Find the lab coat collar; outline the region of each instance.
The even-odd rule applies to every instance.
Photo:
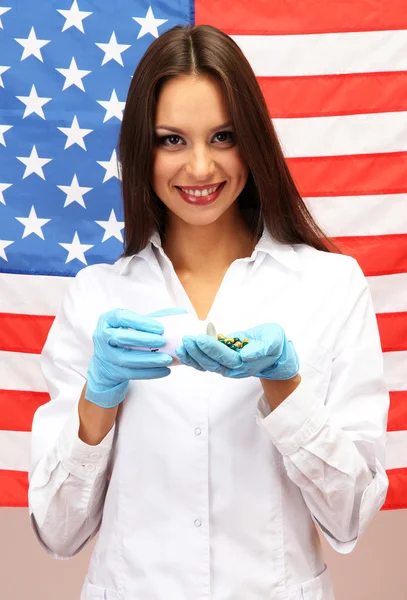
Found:
[[[259,253],[267,254],[285,266],[292,270],[296,271],[300,271],[300,262],[297,254],[292,245],[278,242],[269,232],[265,227],[262,235],[253,252],[251,259],[254,261]],[[156,262],[153,247],[154,246],[162,251],[162,245],[159,233],[156,230],[152,235],[146,247],[137,254],[120,259],[119,270],[120,274],[124,275],[128,273],[128,268],[131,261],[136,258],[142,258],[151,264]]]
[[[155,256],[153,252],[153,246],[162,249],[161,239],[159,234],[156,230],[151,236],[146,246],[139,253],[119,259],[118,263],[119,271],[120,275],[124,275],[128,274],[129,270],[129,265],[134,259],[139,258],[146,260],[149,264],[155,264]]]
[[[291,270],[298,271],[301,269],[300,261],[296,252],[291,244],[278,242],[265,227],[263,233],[255,248],[252,256],[261,252],[269,255],[280,263]]]

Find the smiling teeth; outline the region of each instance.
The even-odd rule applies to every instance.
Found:
[[[199,190],[185,190],[184,188],[180,188],[182,191],[190,196],[199,197],[204,197],[209,195],[215,192],[220,186],[216,186],[214,187],[208,188],[201,191]]]

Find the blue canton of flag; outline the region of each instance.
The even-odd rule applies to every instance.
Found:
[[[161,0],[155,4],[139,0],[108,1],[96,4],[87,0],[39,0],[19,0],[0,7],[0,272],[73,276],[85,265],[116,260],[123,250],[123,218],[116,148],[122,114],[132,74],[139,60],[154,38],[177,24],[193,22],[193,4],[185,0]]]

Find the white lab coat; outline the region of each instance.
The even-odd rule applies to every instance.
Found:
[[[98,531],[98,537],[80,599],[86,600],[333,600],[332,584],[322,556],[316,526],[338,552],[347,553],[384,502],[388,483],[384,465],[386,427],[389,396],[384,384],[382,355],[376,319],[366,279],[356,261],[351,257],[321,252],[302,244],[280,245],[266,231],[250,258],[235,260],[226,274],[208,317],[223,334],[268,322],[278,322],[295,345],[300,359],[302,383],[280,406],[270,413],[258,377],[234,380],[183,366],[174,367],[169,378],[149,381],[132,381],[113,429],[98,446],[90,446],[79,440],[77,405],[93,350],[92,337],[100,313],[119,307],[144,313],[175,306],[184,307],[197,319],[196,314],[157,236],[136,256],[82,269],[73,281],[46,341],[42,356],[42,367],[52,400],[37,410],[33,423],[29,500],[32,526],[44,548],[55,558],[72,558]]]

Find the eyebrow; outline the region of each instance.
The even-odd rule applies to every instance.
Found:
[[[155,129],[163,129],[175,132],[175,133],[183,135],[188,135],[182,129],[174,127],[168,126],[163,124],[161,125],[156,125]],[[211,131],[212,132],[228,127],[232,126],[232,122],[228,121],[213,128]]]

